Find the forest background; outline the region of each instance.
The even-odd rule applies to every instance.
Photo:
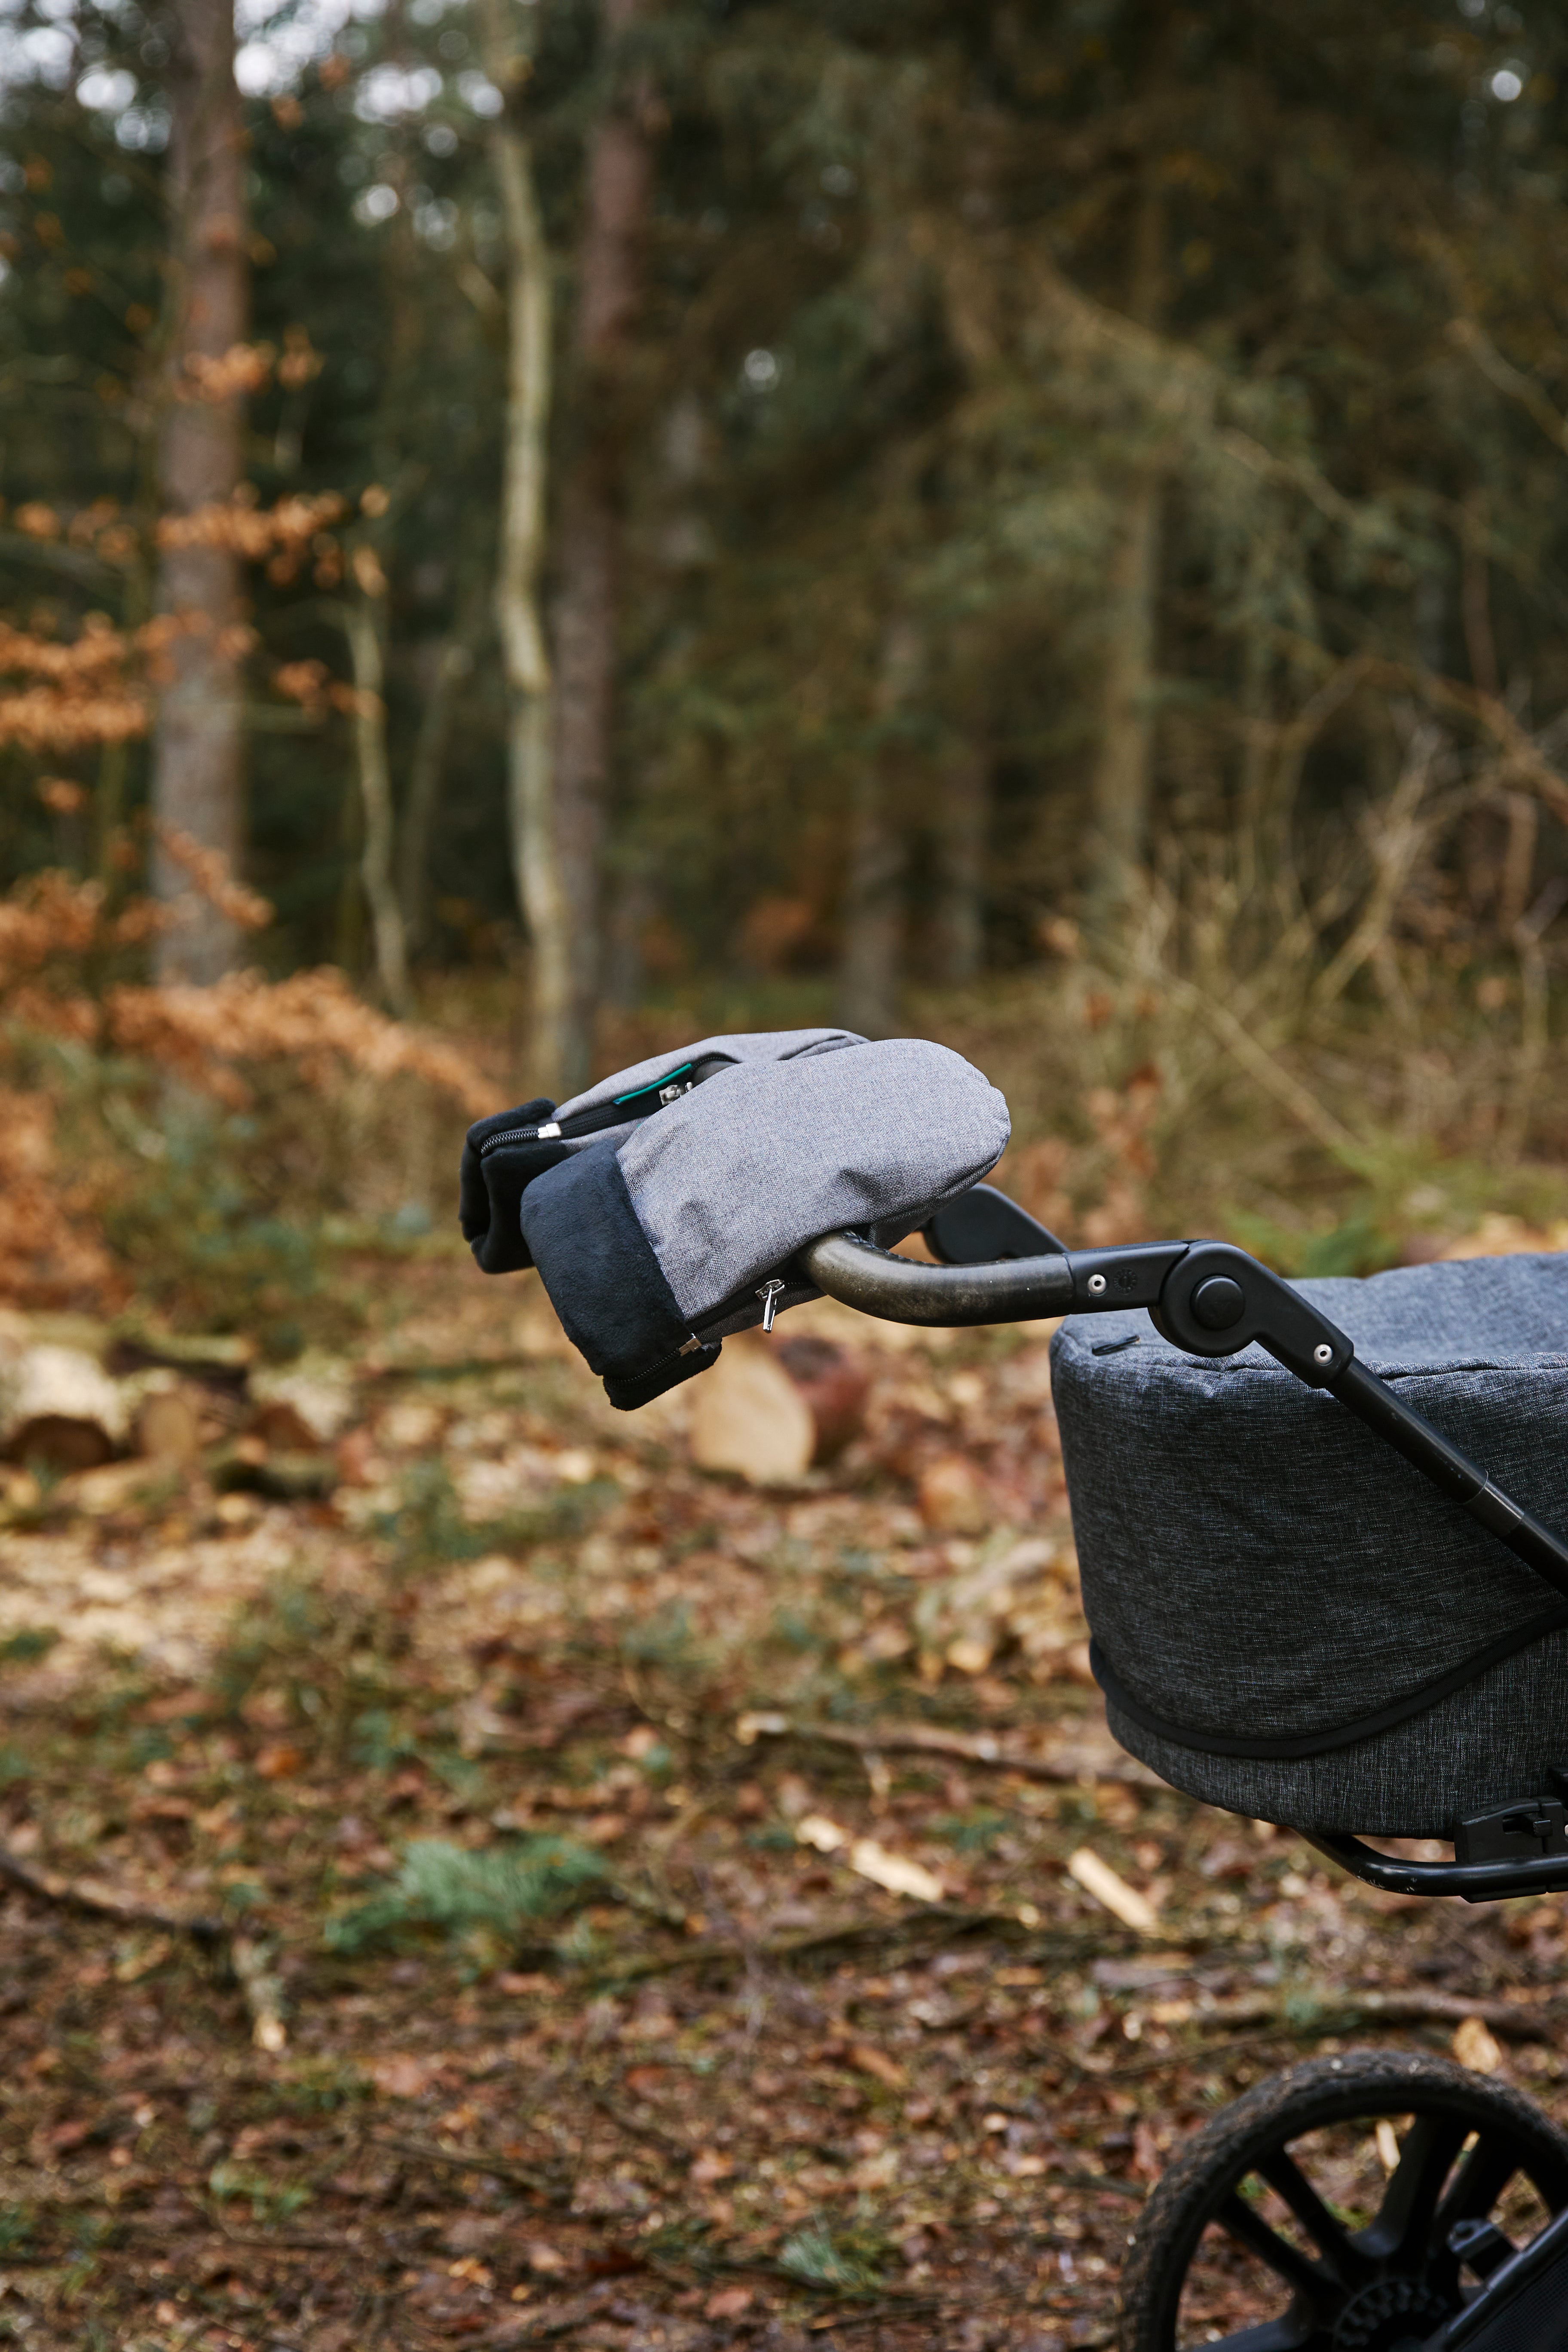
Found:
[[[34,0],[5,9],[1,342],[6,1048],[14,1093],[6,1286],[58,1303],[130,1268],[211,1317],[194,1255],[239,1230],[308,1257],[330,1219],[445,1220],[454,1089],[469,1105],[573,1086],[649,1043],[746,1024],[932,1029],[973,1052],[1009,1091],[1024,1152],[1004,1178],[1066,1225],[1225,1224],[1292,1270],[1361,1269],[1436,1247],[1485,1210],[1542,1221],[1563,1207],[1552,1003],[1568,888],[1561,551],[1568,459],[1561,11],[1482,5],[942,6],[492,0],[144,8]],[[379,1073],[330,1151],[290,1107],[312,1037],[336,1067]],[[467,1066],[386,1091],[426,1046],[373,1013],[445,1028]]]

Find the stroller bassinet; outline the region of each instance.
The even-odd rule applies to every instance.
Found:
[[[1211,1361],[1166,1343],[1142,1312],[1068,1320],[1053,1342],[1053,1381],[1096,1668],[1117,1738],[1163,1778],[1207,1802],[1299,1828],[1403,1836],[1449,1835],[1457,1822],[1550,1784],[1551,1769],[1568,1760],[1568,1603],[1328,1394],[1307,1387],[1258,1346]],[[1439,1265],[1299,1286],[1353,1341],[1358,1357],[1548,1527],[1568,1524],[1568,1257],[1521,1256]]]

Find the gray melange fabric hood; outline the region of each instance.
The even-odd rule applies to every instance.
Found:
[[[1186,1356],[1135,1311],[1067,1320],[1052,1343],[1053,1385],[1096,1669],[1118,1739],[1166,1779],[1205,1801],[1294,1826],[1405,1836],[1447,1835],[1454,1822],[1543,1783],[1547,1766],[1568,1759],[1568,1604],[1327,1394],[1307,1388],[1257,1346],[1223,1361]],[[1480,1259],[1297,1286],[1353,1339],[1358,1356],[1549,1526],[1568,1525],[1568,1255]]]
[[[622,1071],[558,1109],[542,1100],[479,1123],[468,1132],[461,1180],[462,1228],[483,1271],[536,1265],[565,1330],[604,1381],[612,1403],[631,1410],[713,1362],[723,1337],[763,1318],[763,1286],[775,1282],[774,1312],[816,1294],[791,1264],[804,1244],[827,1232],[853,1227],[888,1245],[990,1171],[1009,1139],[1005,1099],[960,1055],[925,1040],[866,1041],[843,1031],[821,1030],[719,1036]]]

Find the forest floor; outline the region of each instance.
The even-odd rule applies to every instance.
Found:
[[[1070,1534],[1039,1330],[906,1334],[805,1308],[871,1376],[863,1428],[836,1465],[774,1490],[692,1467],[684,1434],[690,1391],[636,1418],[612,1414],[525,1281],[489,1285],[444,1259],[387,1276],[380,1321],[352,1358],[303,1372],[332,1407],[330,1474],[245,1428],[234,1386],[186,1467],[119,1463],[36,1491],[13,1479],[0,1585],[0,2335],[31,2346],[298,2352],[558,2343],[626,2352],[1108,2347],[1120,2249],[1166,2153],[1238,2089],[1297,2055],[1377,2043],[1467,2051],[1568,2117],[1562,1901],[1473,1910],[1385,1898],[1331,1874],[1292,1837],[1192,1805],[1120,1756],[1086,1674]],[[1099,1860],[1129,1924],[1079,1883],[1085,1853]]]

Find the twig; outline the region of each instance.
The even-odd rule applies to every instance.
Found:
[[[1507,2038],[1521,2041],[1551,2041],[1552,2026],[1568,2016],[1561,2006],[1544,2012],[1504,2001],[1415,1990],[1384,1992],[1370,1989],[1349,1993],[1315,2013],[1280,2019],[1287,2028],[1308,2033],[1337,2031],[1347,2022],[1373,2017],[1390,2023],[1458,2022],[1472,2017]],[[1263,2023],[1280,2017],[1279,2003],[1252,1996],[1238,1996],[1204,2012],[1200,2021],[1247,2024]]]
[[[850,2312],[835,2311],[829,2318],[819,2318],[809,2323],[814,2330],[824,2332],[830,2326],[835,2332],[861,2327],[885,2319],[907,2317],[941,2308],[941,2298],[935,2295],[883,2294],[879,2292],[876,2300]],[[792,2273],[774,2273],[789,2279],[794,2284],[809,2286],[815,2292],[824,2291],[821,2283],[802,2281]],[[841,2289],[833,2291],[845,2294],[855,2291]]]
[[[1384,1994],[1371,1990],[1312,2013],[1293,2018],[1281,2014],[1274,2003],[1247,1996],[1216,2004],[1192,2021],[1204,2026],[1254,2025],[1263,2030],[1229,2040],[1175,2049],[1154,2057],[1110,2069],[1097,2079],[1117,2081],[1177,2065],[1198,2063],[1262,2042],[1312,2040],[1355,2030],[1374,2020],[1385,2025],[1454,2024],[1472,2017],[1508,2040],[1552,2042],[1553,2027],[1568,2021],[1568,2011],[1555,2004],[1550,2011],[1533,2011],[1501,2001],[1417,1990]]]
[[[1064,2169],[1051,2171],[1047,2177],[1051,2185],[1058,2184],[1096,2192],[1108,2192],[1142,2202],[1148,2191],[1143,2185],[1108,2176],[1097,2175],[1080,2169]]]
[[[1015,1912],[1003,1910],[963,1910],[932,1904],[901,1917],[856,1920],[810,1934],[751,1942],[715,1940],[691,1946],[682,1952],[633,1963],[626,1968],[599,1974],[591,1980],[598,1985],[620,1985],[691,1967],[770,1960],[788,1961],[829,1949],[922,1938],[934,1927],[938,1943],[984,1927],[1021,1932],[1022,1924]]]
[[[249,1937],[236,1934],[231,1946],[232,1964],[252,2021],[252,2042],[258,2050],[274,2054],[286,2048],[288,2036],[283,2021],[283,1988],[274,1966],[275,1955],[272,1948]]]
[[[367,2142],[423,2161],[441,2163],[456,2169],[480,2173],[510,2182],[560,2206],[570,2203],[570,2188],[526,2168],[487,2154],[470,2155],[446,2147],[441,2143],[404,2138],[371,2130],[363,2136]]]
[[[647,2141],[670,2156],[689,2164],[698,2152],[683,2140],[653,2123],[646,2122],[627,2113],[601,2086],[589,2086],[589,2101],[628,2136]]]
[[[760,1738],[797,1738],[850,1748],[861,1754],[928,1753],[1018,1774],[1022,1778],[1054,1785],[1073,1785],[1087,1774],[1098,1780],[1121,1780],[1142,1786],[1158,1785],[1153,1775],[1131,1759],[1102,1759],[1068,1749],[1050,1759],[1005,1747],[991,1733],[970,1734],[936,1726],[887,1725],[866,1729],[800,1720],[782,1714],[759,1713],[741,1717],[737,1735],[744,1746]]]
[[[1229,1009],[1187,982],[1171,982],[1174,992],[1203,1014],[1238,1063],[1292,1115],[1333,1159],[1359,1172],[1364,1167],[1366,1153],[1352,1133],[1255,1037]]]
[[[150,1926],[210,1946],[223,1942],[228,1932],[223,1921],[166,1913],[149,1904],[90,1878],[71,1880],[58,1873],[34,1868],[5,1849],[0,1847],[0,1877],[43,1901],[91,1916],[110,1918],[128,1925]]]

